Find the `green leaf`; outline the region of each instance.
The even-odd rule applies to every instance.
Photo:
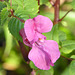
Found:
[[[38,70],[36,73],[36,75],[53,75],[54,73],[54,71],[52,67],[48,70]]]
[[[64,71],[61,75],[75,75],[75,60],[73,60],[70,64]]]
[[[20,35],[19,34],[19,30],[23,28],[24,28],[24,26],[22,22],[16,18],[13,18],[9,21],[8,26],[9,30],[12,35],[18,40],[22,41],[22,39]]]
[[[0,26],[1,24],[1,13],[0,15]]]
[[[58,25],[57,25],[53,26],[53,27],[51,31],[47,33],[43,33],[47,38],[47,40],[53,40],[58,42],[59,44],[59,40],[58,29]]]
[[[47,5],[50,9],[52,6],[50,2],[47,2],[46,5],[46,7]]]
[[[45,4],[50,1],[48,0],[40,0],[40,5]]]
[[[69,72],[69,65],[63,72],[61,75],[70,75]]]
[[[71,75],[75,75],[75,60],[73,60],[70,65],[69,70],[69,74]]]
[[[62,46],[60,50],[62,50],[60,51],[66,54],[71,53],[74,49],[75,51],[75,41],[73,40],[65,40],[67,41],[62,41]]]
[[[75,46],[75,40],[65,40],[67,41],[62,41],[62,46],[73,45],[74,44]]]
[[[30,15],[31,19],[32,18],[37,14],[39,6],[38,7],[38,3],[37,0],[13,0],[13,3],[11,4],[15,5],[13,4],[17,5],[17,10],[16,8],[15,12],[18,16],[25,15],[26,15],[28,19]],[[25,18],[26,18],[26,17],[25,16]]]
[[[62,41],[67,39],[66,33],[62,31],[59,31],[59,41]]]
[[[31,60],[29,64],[31,68],[37,70],[38,69]]]
[[[0,2],[0,13],[1,11],[4,7],[6,7],[6,4],[4,2]]]
[[[6,21],[6,25],[3,26],[5,37],[6,43],[4,53],[4,57],[7,57],[9,55],[13,44],[12,45],[13,40],[12,36],[9,31],[8,28],[7,23]],[[9,43],[9,41],[10,41],[10,42]]]
[[[9,17],[8,16],[10,12],[6,9],[8,8],[3,8],[1,12],[1,25],[5,25],[4,24],[8,19]]]
[[[75,9],[75,0],[72,0],[72,3],[71,4],[74,9]]]
[[[73,55],[69,58],[75,59],[75,55]]]

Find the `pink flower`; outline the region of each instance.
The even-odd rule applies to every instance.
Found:
[[[24,44],[25,44],[30,47],[32,47],[31,51],[29,52],[28,57],[32,62],[33,60],[33,62],[37,68],[38,67],[40,69],[45,70],[49,70],[50,69],[50,65],[53,66],[54,66],[54,64],[56,61],[60,56],[59,48],[57,42],[52,40],[46,40],[46,37],[40,33],[47,32],[51,31],[53,25],[51,21],[52,20],[50,20],[46,17],[40,15],[38,16],[33,19],[28,19],[25,23],[24,29],[22,29],[20,30],[20,34],[23,39]]]
[[[30,19],[26,20],[25,24],[24,25],[24,30],[28,40],[31,41],[35,42],[36,40],[37,42],[38,38],[45,38],[45,39],[47,38],[40,33],[43,33],[51,31],[53,24],[51,20],[47,17],[40,15],[38,15],[38,16],[32,19]]]
[[[49,70],[50,69],[50,65],[53,66],[54,66],[54,64],[56,61],[60,56],[59,48],[57,42],[52,40],[43,40],[42,42],[42,38],[41,40],[38,40],[38,42],[35,42],[32,47],[31,51],[29,53],[28,58],[32,61],[34,62],[32,63],[36,64],[34,65],[40,69],[45,70]]]
[[[28,57],[32,62],[33,60],[33,62],[37,68],[38,67],[40,69],[45,70],[49,70],[50,69],[50,65],[53,66],[54,66],[54,64],[56,61],[60,56],[59,48],[57,42],[52,40],[45,40],[44,38],[40,39],[38,39],[38,41],[32,44],[30,44],[32,43],[28,41],[26,36],[24,32],[24,29],[21,29],[20,32],[21,37],[22,36],[24,44],[30,47],[32,47],[31,51],[29,52]],[[25,41],[25,39],[26,39],[26,40]]]

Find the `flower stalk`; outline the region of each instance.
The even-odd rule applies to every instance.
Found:
[[[56,0],[55,4],[54,5],[54,25],[58,23],[59,17],[59,10],[60,4],[60,0]]]

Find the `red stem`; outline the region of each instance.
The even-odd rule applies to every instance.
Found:
[[[12,16],[18,19],[23,23],[25,23],[25,20],[21,19],[13,14],[13,9],[11,9],[11,16]],[[12,0],[10,0],[10,6],[12,6]]]
[[[56,0],[54,7],[54,11],[55,9],[54,14],[54,25],[58,23],[59,17],[59,12],[60,0]]]
[[[69,10],[60,20],[59,18],[59,22],[63,20],[69,12],[70,12],[74,9]]]
[[[55,3],[51,0],[48,1],[50,2],[53,7],[55,4]]]
[[[22,42],[18,41],[20,48],[22,55],[25,61],[26,61],[30,60],[28,59],[28,55],[29,51],[27,51],[27,50]]]
[[[1,1],[3,2],[5,0],[0,0]]]
[[[13,10],[11,8],[11,16],[12,16],[18,19],[23,23],[25,23],[25,20],[21,19],[13,14]]]
[[[66,57],[61,55],[61,57],[62,57],[71,61],[74,60],[75,60],[75,59],[69,58]]]
[[[54,16],[54,25],[58,23],[58,22],[63,20],[63,19],[69,12],[73,10],[72,8],[70,11],[68,11],[59,21],[59,12],[60,0],[56,0],[55,4],[54,5],[54,11],[55,9]],[[61,55],[62,57],[67,59],[71,61],[74,60],[75,60],[75,59],[68,58],[64,56]],[[50,1],[51,1],[52,0],[50,0]]]
[[[38,0],[39,9],[38,13],[40,13],[40,0]]]

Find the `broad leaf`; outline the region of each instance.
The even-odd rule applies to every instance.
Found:
[[[28,20],[29,16],[32,18],[37,14],[39,6],[38,7],[38,3],[37,0],[13,0],[12,5],[18,6],[16,7],[17,9],[16,8],[15,13],[19,16],[26,15],[25,19],[26,17]]]
[[[70,65],[69,70],[69,74],[71,75],[75,75],[75,60],[73,60]]]
[[[60,51],[67,54],[73,51],[74,49],[75,51],[75,41],[73,40],[65,40],[67,41],[62,41],[62,46],[60,50],[62,50]]]
[[[19,30],[23,28],[24,27],[23,23],[16,18],[12,18],[9,22],[8,25],[10,33],[18,40],[22,40],[21,36],[19,34]]]

